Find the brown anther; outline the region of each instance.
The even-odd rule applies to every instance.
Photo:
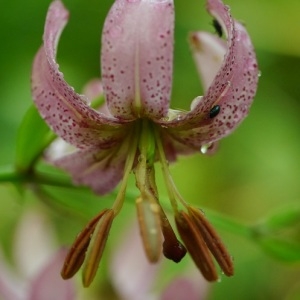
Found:
[[[98,222],[92,235],[90,243],[87,250],[86,257],[83,267],[82,279],[84,287],[88,287],[92,282],[96,274],[107,240],[112,223],[115,216],[113,209],[108,209],[103,215],[101,219]]]
[[[218,280],[218,275],[210,253],[208,248],[201,235],[201,233],[196,226],[193,219],[189,215],[183,211],[179,211],[175,217],[176,224],[179,233],[188,251],[195,263],[207,281],[214,281]]]
[[[161,227],[160,222],[160,209],[158,203],[153,203],[147,200],[143,200],[142,198],[137,198],[136,203],[139,226],[144,248],[148,259],[152,264],[158,261],[161,253],[161,249],[162,239],[160,228]]]
[[[187,251],[183,244],[178,240],[163,210],[161,208],[161,227],[164,238],[163,247],[163,253],[166,258],[171,260],[177,263],[181,261],[184,256],[185,256]]]
[[[65,259],[63,267],[61,271],[61,275],[63,279],[69,279],[75,275],[80,268],[84,261],[86,253],[88,247],[93,233],[97,224],[102,217],[107,211],[107,209],[105,209],[88,223],[83,230],[79,233],[70,249]]]
[[[208,221],[200,210],[189,206],[188,210],[189,214],[193,220],[196,225],[198,229],[201,233],[204,240],[212,254],[220,266],[225,275],[230,276],[234,275],[234,268],[231,256],[229,254],[224,244],[219,236],[216,231]]]

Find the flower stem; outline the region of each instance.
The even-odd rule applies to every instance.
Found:
[[[5,166],[1,166],[0,169],[0,182],[10,182],[15,183],[22,182],[24,179],[24,175],[16,172],[16,171],[12,165],[9,165]]]
[[[58,174],[52,175],[39,171],[31,172],[20,172],[15,169],[13,165],[9,165],[7,166],[1,166],[0,169],[0,182],[21,183],[33,183],[44,184],[53,186],[66,187],[73,187],[72,183],[70,181],[67,177],[56,175]]]

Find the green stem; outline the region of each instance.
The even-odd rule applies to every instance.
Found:
[[[22,175],[16,172],[16,171],[12,165],[7,165],[9,166],[0,166],[0,182],[10,182],[17,183],[24,180],[24,178],[23,180],[24,175]]]
[[[11,165],[7,166],[1,166],[0,169],[0,184],[1,182],[20,183],[29,183],[44,184],[53,186],[66,187],[73,187],[73,186],[70,180],[66,177],[57,174],[53,175],[46,173],[38,171],[32,172],[19,172]]]

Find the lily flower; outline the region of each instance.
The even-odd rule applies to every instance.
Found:
[[[215,148],[216,142],[231,133],[247,115],[257,89],[258,73],[257,62],[251,41],[245,28],[231,17],[230,10],[219,0],[207,0],[207,9],[214,19],[220,36],[224,33],[225,39],[208,33],[198,32],[191,34],[190,40],[199,72],[204,81],[205,94],[192,100],[190,111],[171,110],[169,106],[171,96],[174,31],[174,5],[172,0],[116,0],[105,21],[102,37],[101,67],[103,91],[106,103],[97,110],[90,106],[86,96],[78,94],[64,79],[56,60],[56,49],[60,34],[68,19],[68,12],[60,1],[55,0],[48,10],[44,34],[44,43],[38,52],[34,61],[32,77],[32,94],[40,114],[57,135],[75,147],[76,151],[53,162],[70,173],[75,184],[90,186],[99,196],[109,192],[121,181],[116,199],[112,207],[101,212],[89,223],[76,239],[66,259],[61,275],[66,279],[71,277],[83,266],[83,286],[89,286],[95,276],[114,218],[120,213],[125,197],[128,176],[133,171],[140,196],[136,201],[137,212],[141,236],[148,260],[153,263],[158,261],[161,253],[178,263],[186,253],[186,249],[176,236],[160,203],[155,181],[155,162],[160,162],[179,233],[188,251],[207,280],[214,281],[219,279],[210,254],[215,257],[226,275],[231,276],[233,272],[232,261],[216,232],[200,212],[186,203],[177,190],[169,172],[168,163],[176,160],[177,156],[201,152],[210,154]]]

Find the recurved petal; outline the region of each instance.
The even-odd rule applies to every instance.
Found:
[[[127,152],[124,148],[118,149],[118,147],[111,149],[101,149],[94,147],[81,150],[54,161],[55,165],[63,169],[71,174],[74,183],[78,185],[85,185],[90,187],[98,194],[103,195],[111,191],[119,183],[123,176],[123,173]]]
[[[169,127],[169,134],[174,137],[179,142],[196,149],[206,144],[216,141],[229,134],[236,128],[247,115],[254,96],[256,92],[258,79],[258,68],[256,58],[251,41],[245,28],[240,24],[232,19],[228,7],[218,0],[208,0],[208,8],[210,12],[218,21],[223,26],[223,30],[227,35],[227,51],[221,67],[204,97],[198,97],[198,101],[194,101],[192,111],[186,113],[182,113],[171,121],[164,123],[160,121],[161,125]]]
[[[153,119],[158,119],[166,115],[168,110],[171,90],[173,55],[173,39],[174,13],[173,0],[116,0],[106,20],[102,37],[102,51],[101,58],[103,85],[109,109],[115,117],[123,119],[134,119],[141,116]]]
[[[76,93],[72,87],[64,80],[63,75],[59,70],[55,59],[58,40],[63,29],[68,19],[68,12],[59,0],[55,0],[51,5],[48,11],[45,27],[44,36],[44,45],[40,49],[37,54],[34,61],[32,73],[32,94],[36,105],[40,113],[45,120],[55,133],[71,144],[80,148],[93,145],[109,145],[113,144],[121,139],[120,121],[106,116],[95,111],[88,106],[84,97]]]

